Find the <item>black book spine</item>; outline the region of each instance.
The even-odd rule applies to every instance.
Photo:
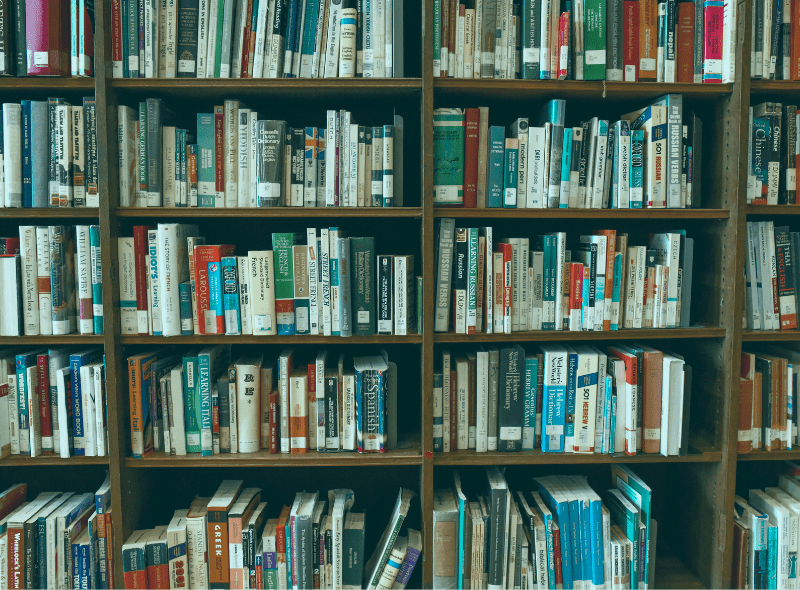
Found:
[[[763,64],[764,36],[764,0],[754,0],[755,6],[755,37],[753,41],[755,48],[757,63],[760,59]],[[769,78],[769,72],[762,72],[760,78]]]
[[[507,489],[493,489],[491,492],[490,536],[490,540],[488,585],[498,587],[502,586],[506,535],[506,513],[507,493]]]
[[[24,578],[22,587],[28,589],[32,589],[36,588],[36,554],[37,542],[36,535],[37,523],[33,523],[25,522],[23,526],[24,548]]]
[[[392,291],[393,279],[392,275],[393,265],[393,256],[382,255],[378,256],[377,283],[377,316],[377,324],[378,334],[393,334],[393,306]]]
[[[797,107],[793,105],[787,105],[783,107],[783,118],[785,121],[785,133],[782,134],[781,141],[781,154],[782,172],[780,179],[779,204],[796,204],[796,168],[797,128],[796,119]]]
[[[83,102],[84,112],[85,161],[85,181],[87,206],[92,206],[98,197],[99,177],[98,147],[97,136],[97,124],[96,103],[94,97],[85,97]]]
[[[780,49],[780,45],[779,41],[782,34],[783,10],[783,2],[779,1],[773,1],[773,17],[771,43],[771,50],[770,54],[771,58],[770,71],[769,79],[779,79],[777,71],[781,68]]]
[[[325,394],[326,416],[326,450],[331,451],[338,451],[339,447],[338,442],[339,437],[338,426],[339,421],[338,416],[338,376],[325,377]]]
[[[311,531],[312,547],[311,545],[312,555],[312,576],[313,588],[320,588],[320,545],[319,541],[320,529],[320,524],[318,520],[312,523]]]
[[[351,299],[353,307],[354,329],[354,334],[361,335],[374,335],[376,330],[375,307],[375,244],[373,236],[362,238],[351,238]]]
[[[291,135],[291,204],[294,206],[303,206],[304,179],[305,165],[305,128],[301,127],[299,128],[292,128]]]
[[[795,293],[793,251],[791,247],[791,238],[788,225],[774,228],[778,283],[778,289],[781,329],[793,329],[797,327],[797,317]]]
[[[177,77],[196,77],[198,41],[199,0],[178,0],[178,26],[177,49],[178,60]]]
[[[14,3],[13,7],[14,17],[11,24],[14,28],[13,42],[14,46],[14,61],[15,75],[18,77],[27,77],[27,58],[26,35],[26,21],[25,0],[8,0]]]
[[[500,354],[500,376],[498,420],[499,424],[498,451],[512,452],[521,450],[522,440],[523,409],[523,401],[521,393],[521,371],[524,360],[524,351],[520,345],[501,349]]]

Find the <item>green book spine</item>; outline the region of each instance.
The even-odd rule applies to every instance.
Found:
[[[199,375],[198,370],[198,360],[196,356],[183,357],[183,374],[184,400],[186,423],[185,427],[186,431],[186,435],[187,453],[201,453],[200,434],[200,430],[201,418],[198,379]]]
[[[215,78],[221,78],[222,54],[225,7],[226,0],[218,0],[217,17],[217,28],[215,40],[216,48],[215,54],[214,75]],[[231,2],[233,0],[227,0],[227,2]]]
[[[587,0],[584,4],[584,58],[585,62],[584,69],[584,80],[604,80],[606,72],[606,2],[602,0]]]
[[[374,335],[376,331],[376,254],[374,237],[351,238],[351,296],[353,308],[354,329],[353,333],[357,335]]]
[[[463,205],[465,126],[465,111],[461,109],[435,109],[433,120],[434,132],[434,204],[443,205]]]
[[[503,206],[503,180],[505,141],[504,137],[505,131],[502,126],[492,126],[490,129],[489,146],[489,153],[486,196],[487,203],[487,207],[495,208],[499,208]]]
[[[468,278],[467,301],[467,333],[474,334],[476,330],[477,318],[477,285],[478,279],[477,275],[478,261],[478,228],[469,228],[467,237],[468,243]]]
[[[279,335],[295,335],[294,294],[294,276],[292,248],[296,241],[294,233],[272,233],[273,254],[275,265],[275,302]]]

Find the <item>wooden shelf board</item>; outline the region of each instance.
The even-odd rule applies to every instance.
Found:
[[[56,346],[72,344],[104,344],[104,339],[103,335],[89,335],[71,334],[69,335],[47,335],[25,336],[6,336],[0,337],[0,345],[49,345]]]
[[[167,337],[159,336],[121,336],[120,341],[124,344],[145,344],[152,345],[161,344],[165,345],[174,344],[327,344],[385,344],[394,343],[417,344],[422,342],[422,335],[413,334],[407,336],[385,335],[344,337],[338,336],[304,335],[280,336],[260,336],[244,335],[236,336],[214,335],[202,335]]]
[[[422,207],[393,207],[389,208],[375,207],[358,208],[342,207],[280,207],[258,208],[208,208],[192,207],[188,208],[140,207],[121,207],[116,210],[117,217],[134,218],[214,218],[231,217],[235,218],[250,217],[266,218],[273,217],[358,217],[371,218],[375,217],[386,218],[422,218]]]
[[[747,205],[747,215],[800,215],[800,206],[796,205]]]
[[[95,457],[77,456],[66,458],[54,455],[43,455],[33,458],[26,456],[13,455],[0,459],[0,467],[44,466],[56,466],[109,465],[109,456]]]
[[[418,447],[397,450],[384,453],[367,453],[363,454],[352,452],[328,453],[309,452],[304,454],[270,454],[265,451],[243,454],[222,454],[209,457],[201,457],[195,454],[179,456],[172,455],[167,456],[162,453],[154,454],[142,459],[125,458],[126,466],[134,468],[154,468],[177,467],[196,468],[219,467],[262,467],[266,466],[283,467],[312,467],[377,466],[422,465],[422,456]]]
[[[434,211],[434,217],[441,218],[451,217],[456,218],[511,218],[600,219],[729,219],[729,211],[724,209],[551,209],[503,208],[454,208],[436,207]],[[800,207],[796,208],[800,214]]]
[[[730,94],[733,88],[731,84],[632,83],[597,81],[551,80],[510,80],[433,78],[434,92],[441,94],[456,94],[469,95],[473,98],[490,96],[496,98],[523,98],[535,96],[553,96],[584,99],[608,98],[641,99],[654,97],[668,93],[681,93],[684,97],[705,98],[716,98]]]
[[[0,94],[4,91],[31,90],[51,90],[55,91],[62,90],[66,91],[77,90],[82,90],[93,91],[95,88],[95,79],[92,77],[74,77],[66,78],[43,76],[17,77],[5,77],[0,77]]]
[[[663,544],[659,543],[656,552],[656,566],[654,587],[661,590],[674,589],[682,589],[686,590],[691,589],[704,590],[705,586],[694,573],[685,564],[682,560]]]
[[[800,449],[773,451],[769,452],[764,450],[753,451],[749,453],[737,454],[737,461],[769,461],[792,460],[800,460]]]
[[[800,82],[788,80],[772,80],[754,79],[750,81],[750,90],[751,94],[764,94],[777,95],[782,98],[794,95],[800,96]]]
[[[509,334],[488,334],[482,333],[473,335],[449,333],[434,333],[434,342],[440,343],[463,342],[467,343],[478,342],[503,342],[512,341],[516,342],[566,340],[572,341],[583,340],[624,340],[657,339],[721,338],[725,336],[725,328],[694,327],[693,328],[657,329],[632,329],[612,331],[557,331],[553,330],[543,331],[513,332]]]
[[[514,453],[496,452],[486,452],[478,453],[473,450],[444,453],[434,453],[433,460],[435,465],[540,465],[582,464],[639,463],[711,463],[721,461],[721,451],[713,449],[705,449],[698,453],[679,456],[663,456],[659,454],[639,454],[632,456],[619,453],[613,455],[605,454],[545,453],[538,451],[523,451]]]
[[[12,219],[21,218],[96,218],[100,215],[98,208],[75,207],[66,207],[64,208],[0,208],[0,219],[5,218],[10,218]]]
[[[795,329],[793,330],[776,330],[764,331],[742,330],[742,342],[773,341],[800,341],[800,330]]]

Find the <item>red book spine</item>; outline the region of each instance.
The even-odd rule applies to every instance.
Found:
[[[694,51],[694,34],[695,6],[693,2],[682,2],[678,4],[678,19],[677,30],[676,81],[679,83],[693,83]]]
[[[448,61],[455,64],[456,31],[458,26],[459,4],[458,0],[450,0],[449,19],[449,31],[447,43],[448,47]],[[455,77],[456,73],[457,72],[448,70],[449,77]]]
[[[49,379],[49,371],[48,362],[49,358],[47,354],[39,354],[37,358],[38,386],[40,421],[40,428],[42,440],[43,454],[53,454],[53,434]]]
[[[123,59],[121,15],[121,0],[111,0],[111,15],[112,37],[112,51],[113,77],[123,77],[123,67],[122,63]]]
[[[0,254],[7,255],[12,255],[20,253],[20,242],[19,238],[0,238]]]
[[[509,244],[498,244],[498,249],[503,255],[503,317],[504,333],[511,333],[511,313],[512,291],[513,278],[512,257],[512,246]]]
[[[15,528],[7,527],[7,574],[8,588],[11,590],[20,590],[25,588],[24,579],[24,537],[22,528]]]
[[[308,449],[316,450],[318,444],[316,435],[317,429],[317,414],[316,383],[316,361],[308,362],[307,375],[307,389],[308,401],[307,405],[308,411],[307,421],[308,427],[307,435],[308,445]]]
[[[477,203],[478,151],[479,145],[479,126],[480,112],[478,108],[467,108],[466,112],[465,145],[464,180],[463,208],[477,208]]]
[[[576,327],[571,321],[568,329],[579,331],[580,327],[579,319],[582,312],[582,298],[584,271],[583,263],[570,263],[570,295],[569,304],[570,318],[572,318],[575,311],[577,311],[578,324]]]
[[[148,296],[147,281],[149,273],[146,258],[149,249],[148,244],[147,231],[152,228],[145,226],[134,226],[133,230],[134,238],[135,271],[136,285],[137,317],[138,331],[139,335],[148,335],[150,330],[148,319]]]
[[[246,15],[244,20],[243,45],[240,66],[240,78],[248,78],[249,51],[251,40],[250,32],[252,19],[253,0],[247,0]]]
[[[558,80],[566,79],[568,71],[568,62],[570,50],[570,37],[569,33],[570,27],[570,12],[565,12],[560,15],[559,22],[559,53]]]
[[[563,587],[562,565],[560,539],[560,528],[553,522],[553,545],[555,580],[556,587]]]
[[[457,435],[458,405],[456,401],[458,397],[457,376],[457,370],[451,370],[450,377],[450,447],[451,451],[457,450]],[[455,366],[455,362],[451,362],[451,366]]]
[[[41,0],[25,0],[26,22],[25,28],[26,44],[29,57],[27,61],[27,75],[70,76],[70,67],[68,51],[69,37],[65,27],[69,26],[70,20],[67,10],[69,3],[61,1]]]
[[[791,25],[790,74],[790,79],[795,81],[800,80],[800,0],[791,0],[791,17],[790,21]]]
[[[263,581],[263,565],[258,563],[255,567],[256,577],[256,584],[255,588],[264,588]]]
[[[442,54],[440,74],[440,77],[448,77],[448,60],[446,57],[449,43],[448,42],[449,38],[450,22],[449,16],[450,12],[450,0],[441,0],[441,21],[442,25],[441,48],[446,52]]]
[[[642,452],[647,453],[660,453],[661,437],[668,434],[660,432],[662,401],[663,357],[663,352],[646,352],[644,354],[644,386],[640,399],[643,404],[643,435]]]
[[[78,53],[78,73],[82,76],[94,76],[93,66],[94,46],[94,6],[87,2],[80,2],[84,7],[84,25],[82,33],[84,44],[79,44]],[[67,52],[64,50],[64,58],[67,59]],[[58,1],[54,4],[60,4]]]
[[[723,2],[706,2],[704,9],[704,24],[703,83],[722,83],[722,55],[723,23],[724,9]]]
[[[215,122],[215,188],[217,201],[224,200],[225,183],[224,170],[224,161],[225,157],[224,150],[224,106],[214,106]]]
[[[200,245],[195,248],[194,257],[195,278],[199,329],[201,334],[224,334],[224,316],[217,316],[215,323],[213,317],[208,316],[210,308],[209,270],[208,265],[212,262],[220,263],[222,257],[231,256],[235,253],[235,245]]]
[[[624,82],[639,82],[639,4],[637,1],[627,0],[624,3],[624,49],[623,60],[624,70]]]
[[[115,586],[114,580],[115,576],[114,577],[113,536],[113,523],[111,513],[106,513],[105,524],[106,543],[107,545],[106,552],[107,572],[109,572],[108,579],[108,590],[114,590]]]
[[[278,408],[278,393],[275,391],[269,395],[269,454],[276,454],[279,452],[277,424],[279,419]]]

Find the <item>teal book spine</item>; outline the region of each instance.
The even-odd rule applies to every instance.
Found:
[[[211,371],[209,354],[201,354],[197,357],[198,362],[199,399],[200,405],[200,448],[202,456],[211,456],[213,453],[212,438],[212,406],[211,383]]]
[[[275,265],[275,302],[279,335],[295,335],[294,292],[294,276],[293,253],[292,248],[295,243],[295,235],[291,233],[272,233],[273,254]]]
[[[609,375],[605,375],[605,382],[604,417],[604,429],[601,450],[602,453],[612,453],[614,435],[613,416],[614,407],[613,384],[613,378]]]
[[[215,180],[215,122],[213,113],[198,113],[197,118],[197,147],[198,151],[197,162],[197,206],[202,207],[214,207],[216,195]]]
[[[102,281],[101,251],[100,228],[97,224],[90,226],[90,246],[92,293],[93,314],[94,324],[94,333],[97,335],[103,335],[103,304]]]
[[[496,208],[501,208],[503,205],[503,188],[504,166],[505,147],[504,128],[501,126],[491,126],[489,136],[489,155],[487,179],[487,207]]]
[[[444,108],[446,109],[435,109],[433,119],[434,147],[434,204],[441,205],[463,205],[464,189],[465,145],[465,113],[464,109]]]
[[[615,446],[615,438],[614,434],[616,426],[617,402],[617,398],[616,394],[612,394],[611,405],[610,428],[610,432],[608,444],[608,453],[613,455],[616,451]]]
[[[768,557],[767,570],[767,584],[763,587],[772,589],[777,587],[778,555],[778,529],[776,525],[769,525],[768,532],[768,549],[767,553]]]
[[[221,261],[222,295],[222,302],[225,319],[225,335],[237,335],[241,334],[241,322],[237,268],[237,264],[236,257],[224,257]]]
[[[566,401],[565,451],[566,452],[572,452],[574,441],[575,402],[576,392],[578,355],[575,353],[568,353],[567,378]]]
[[[562,158],[562,162],[560,182],[560,191],[559,208],[567,208],[569,204],[570,190],[570,184],[572,160],[572,153],[573,131],[572,127],[565,127],[563,131]]]
[[[467,237],[468,243],[468,265],[467,302],[467,331],[471,334],[475,334],[477,323],[477,296],[478,274],[478,244],[479,232],[478,228],[469,228]]]
[[[535,356],[528,356],[525,358],[524,387],[523,425],[522,450],[534,450],[535,446],[535,437],[536,415],[537,409],[536,404],[538,381],[538,358]]]
[[[201,453],[201,409],[199,393],[199,365],[197,356],[184,356],[182,360],[183,366],[184,405],[185,409],[187,453]]]
[[[518,165],[519,145],[519,140],[515,138],[505,138],[504,155],[503,180],[503,207],[508,208],[516,208],[517,204]]]
[[[644,159],[644,155],[643,151],[644,145],[643,129],[631,130],[631,150],[630,191],[630,208],[643,208],[643,199]]]

